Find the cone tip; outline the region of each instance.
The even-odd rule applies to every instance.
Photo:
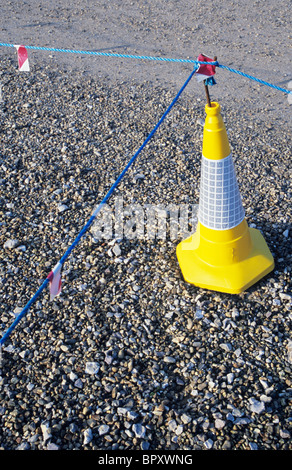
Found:
[[[211,106],[208,105],[208,103],[205,107],[205,111],[207,115],[218,115],[220,113],[221,109],[220,104],[216,102],[211,102]]]

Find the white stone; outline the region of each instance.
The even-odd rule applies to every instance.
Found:
[[[264,403],[270,403],[272,401],[272,397],[270,397],[264,394],[263,393],[260,397],[260,401]]]
[[[41,423],[41,425],[40,425],[43,436],[43,439],[45,442],[51,438],[51,429],[48,421]]]
[[[93,437],[92,430],[89,428],[85,430],[83,434],[84,436],[83,444],[85,445],[91,442],[91,441]]]
[[[203,119],[199,118],[198,118],[196,122],[199,126],[204,127],[205,121]]]
[[[74,382],[75,381],[78,379],[77,373],[76,375],[75,373],[71,371],[69,376],[70,380]]]
[[[169,356],[166,356],[163,358],[164,362],[169,363],[175,363],[176,361],[177,360],[173,357]]]
[[[129,410],[127,409],[129,408],[123,407],[118,407],[117,409],[117,413],[120,415],[126,415]]]
[[[178,436],[182,434],[183,432],[183,425],[178,425],[175,431],[175,434]]]
[[[238,348],[234,351],[235,356],[238,357],[241,355],[241,350],[242,349]]]
[[[145,438],[146,432],[146,428],[142,425],[140,423],[137,423],[133,424],[132,428],[135,434],[136,438]]]
[[[67,210],[68,208],[68,206],[64,204],[62,204],[58,206],[58,210],[59,212],[63,212]]]
[[[175,420],[173,418],[170,422],[169,420],[168,426],[169,430],[174,432],[176,430],[177,426],[177,424]]]
[[[101,436],[108,433],[108,432],[110,428],[108,425],[101,425],[100,427],[99,425],[98,431],[100,436]]]
[[[284,429],[285,430],[280,429],[280,437],[284,439],[290,439],[291,437],[291,435],[289,431]]]
[[[133,436],[133,432],[128,429],[126,429],[125,432],[126,433],[128,437],[132,438]]]
[[[4,248],[11,249],[15,248],[19,243],[17,239],[11,239],[7,240],[4,244]]]
[[[105,361],[109,366],[112,362],[113,360],[113,358],[110,352],[108,351],[106,351],[105,354]]]
[[[269,386],[266,380],[261,378],[259,380],[263,388],[266,390]]]
[[[141,180],[145,178],[145,175],[141,173],[139,173],[135,175],[134,178],[135,183],[137,180],[141,179]]]
[[[250,407],[250,409],[251,411],[256,413],[259,414],[263,411],[265,410],[265,404],[263,402],[259,401],[252,397],[252,398],[249,399]]]
[[[205,441],[205,446],[207,449],[211,449],[213,447],[213,443],[214,443],[212,439],[207,439],[209,440]]]
[[[288,294],[280,292],[279,295],[282,301],[283,300],[292,301],[292,296]]]
[[[191,417],[188,415],[184,413],[183,415],[182,413],[181,419],[184,424],[187,424],[191,422]]]
[[[232,384],[234,379],[234,373],[228,373],[227,376],[227,380],[228,384]]]
[[[221,428],[222,430],[225,425],[225,421],[219,418],[218,417],[215,421],[215,428],[219,430],[220,430]]]
[[[12,312],[16,315],[14,316],[17,316],[22,312],[23,308],[24,307],[15,307],[14,312]]]
[[[99,371],[100,367],[99,363],[95,362],[87,362],[86,365],[85,372],[92,375],[97,374]]]
[[[224,351],[228,352],[232,351],[232,347],[230,343],[222,343],[219,345]]]
[[[47,450],[54,450],[52,451],[56,450],[59,450],[59,446],[54,443],[48,443],[47,448]]]
[[[121,250],[119,246],[118,245],[114,245],[113,249],[112,247],[112,252],[113,252],[116,257],[117,255],[117,257],[121,255]]]
[[[21,245],[21,246],[16,247],[16,251],[20,252],[19,251],[25,252],[26,250],[26,246],[25,245]]]

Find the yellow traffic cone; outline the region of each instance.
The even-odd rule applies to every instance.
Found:
[[[242,292],[273,270],[274,266],[274,261],[269,249],[262,235],[258,230],[248,227],[245,217],[234,169],[232,157],[226,130],[220,112],[220,105],[213,101],[210,106],[206,104],[205,108],[207,115],[204,127],[200,193],[198,220],[198,226],[196,232],[177,246],[177,257],[184,279],[188,282],[202,288],[234,294]]]

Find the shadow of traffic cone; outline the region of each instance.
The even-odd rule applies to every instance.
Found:
[[[269,249],[262,235],[258,230],[248,227],[238,187],[229,143],[224,123],[220,113],[220,105],[213,101],[210,106],[206,105],[205,109],[207,114],[204,128],[199,208],[198,217],[198,226],[196,232],[177,246],[177,257],[184,279],[188,282],[202,288],[234,294],[242,292],[273,270],[274,266],[274,261]]]

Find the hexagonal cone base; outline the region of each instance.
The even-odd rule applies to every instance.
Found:
[[[250,253],[247,258],[241,261],[226,265],[214,266],[205,262],[200,256],[200,248],[190,250],[190,241],[192,236],[180,243],[177,247],[176,251],[179,264],[185,281],[198,287],[210,290],[227,293],[236,294],[243,292],[262,278],[274,269],[274,260],[262,234],[257,229],[248,228],[252,242],[252,248]]]

